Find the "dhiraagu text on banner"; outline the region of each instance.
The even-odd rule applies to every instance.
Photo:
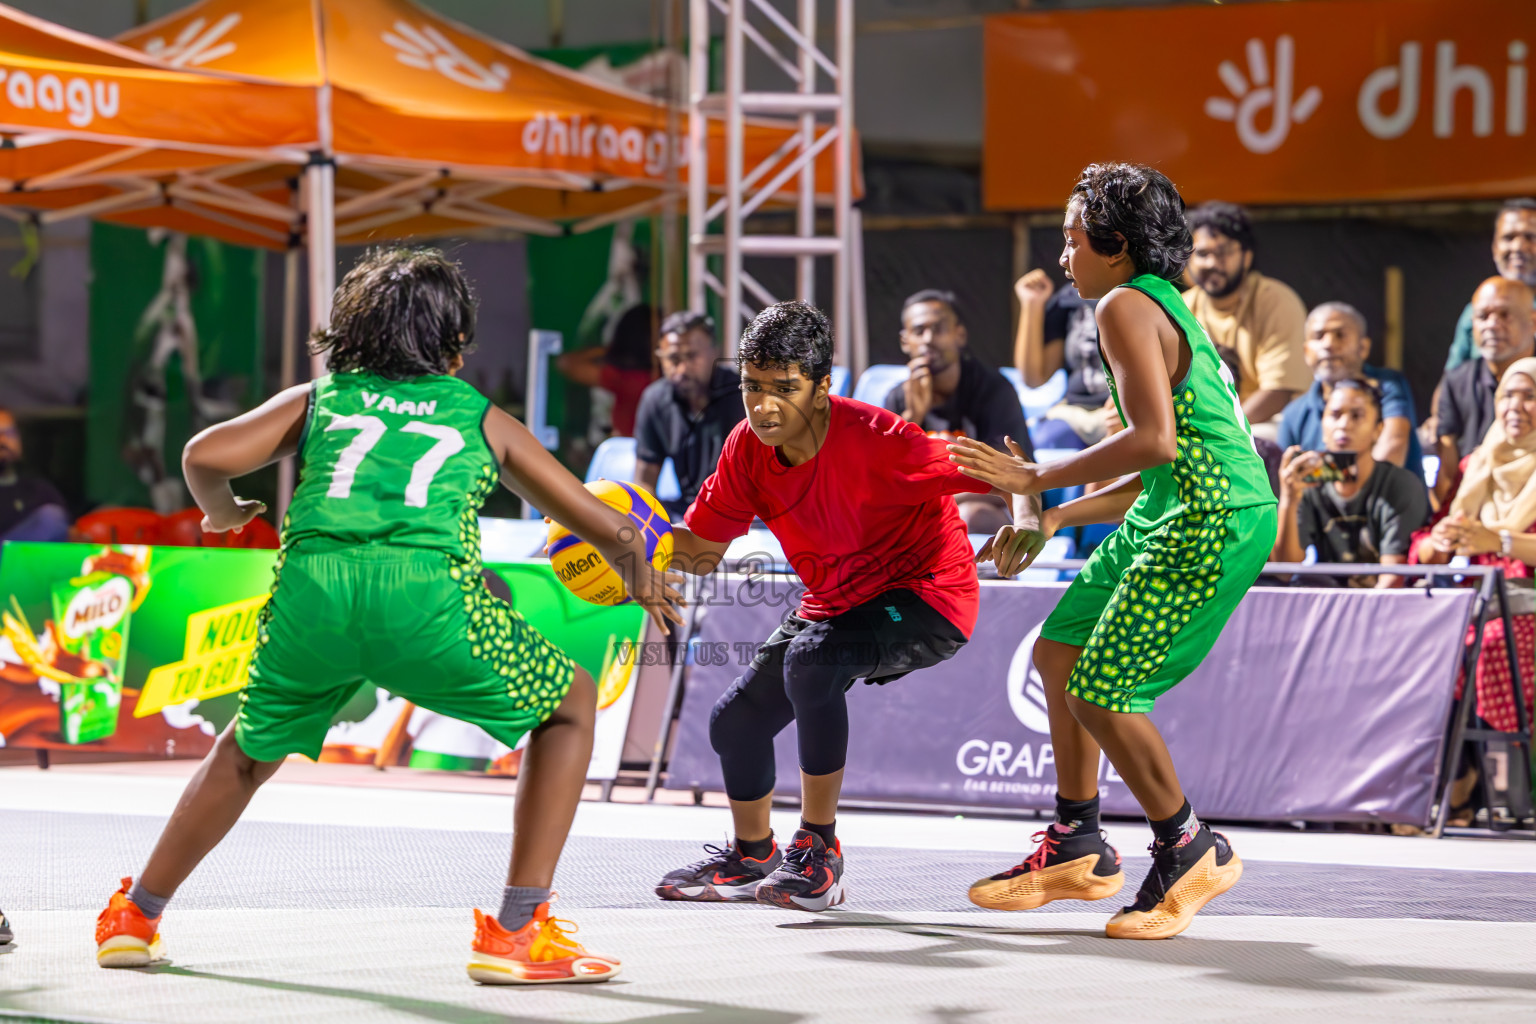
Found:
[[[172,757],[203,755],[236,712],[239,691],[246,682],[262,610],[269,596],[275,551],[214,548],[8,543],[0,551],[0,745],[44,749],[82,749]],[[614,778],[629,716],[645,614],[639,607],[604,608],[580,602],[559,585],[545,560],[488,565],[508,587],[515,608],[599,680],[600,703],[591,779]],[[475,728],[414,708],[365,683],[338,714],[322,759],[373,763],[386,748],[390,762],[429,768],[514,771],[518,757]]]

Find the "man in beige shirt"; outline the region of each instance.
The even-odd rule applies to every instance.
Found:
[[[1252,223],[1243,208],[1224,202],[1208,202],[1190,210],[1187,217],[1195,245],[1188,268],[1196,286],[1183,293],[1186,303],[1216,346],[1235,351],[1240,369],[1238,389],[1244,410],[1257,433],[1273,441],[1282,409],[1298,394],[1309,389],[1312,379],[1304,358],[1306,308],[1297,293],[1288,286],[1253,269],[1254,249]]]

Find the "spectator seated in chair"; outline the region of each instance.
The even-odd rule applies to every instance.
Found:
[[[1497,413],[1482,442],[1465,461],[1462,478],[1444,516],[1414,538],[1413,561],[1422,564],[1446,564],[1456,555],[1466,556],[1475,565],[1500,566],[1509,580],[1530,580],[1536,560],[1536,358],[1525,358],[1510,364],[1499,382],[1495,403]],[[1517,723],[1502,617],[1492,616],[1486,624],[1475,679],[1478,715],[1494,729],[1513,731]],[[1536,615],[1518,614],[1511,616],[1528,717],[1532,706],[1533,677],[1536,673]],[[1467,644],[1474,640],[1475,625],[1469,629]]]
[[[1306,319],[1305,359],[1315,378],[1310,388],[1284,408],[1277,440],[1282,449],[1295,446],[1314,451],[1323,449],[1322,416],[1326,391],[1334,383],[1345,378],[1365,378],[1375,381],[1382,394],[1382,433],[1373,450],[1374,459],[1417,470],[1422,466],[1422,450],[1415,430],[1417,419],[1412,395],[1406,376],[1394,370],[1372,366],[1365,362],[1372,346],[1364,316],[1350,304],[1334,301],[1315,306]]]
[[[1442,379],[1436,413],[1439,448],[1439,472],[1433,491],[1438,505],[1443,507],[1457,487],[1454,469],[1480,445],[1496,417],[1496,392],[1503,377],[1513,362],[1536,354],[1536,316],[1532,312],[1533,290],[1520,281],[1491,276],[1475,291],[1472,304],[1475,341],[1480,355],[1447,372]]]
[[[9,410],[0,408],[0,541],[38,541],[57,542],[67,540],[71,521],[64,500],[55,487],[46,480],[20,472],[23,444],[15,418]]]
[[[637,411],[642,394],[655,377],[651,360],[652,307],[641,303],[624,312],[615,325],[610,343],[561,354],[556,361],[556,369],[567,378],[586,387],[598,387],[614,395],[611,417],[612,436],[634,436]]]
[[[1280,529],[1273,556],[1276,561],[1302,562],[1307,546],[1315,546],[1320,562],[1403,564],[1409,554],[1412,536],[1428,516],[1427,493],[1417,474],[1373,455],[1383,430],[1382,397],[1372,381],[1347,377],[1329,385],[1320,427],[1327,452],[1307,451],[1294,445],[1285,451],[1281,464]],[[1406,585],[1406,577],[1385,573],[1347,577],[1349,587],[1397,588]],[[1337,461],[1343,478],[1324,482],[1314,475],[1331,469],[1327,456],[1349,452],[1354,462]],[[1306,585],[1339,585],[1339,577],[1302,577]]]
[[[1003,438],[1010,438],[1022,447],[1026,458],[1034,458],[1030,436],[1017,391],[999,371],[982,363],[967,350],[967,331],[954,293],[931,289],[912,294],[903,304],[901,346],[909,361],[909,378],[885,395],[884,407],[936,436],[968,436],[1004,452],[1009,450]],[[1007,502],[995,494],[957,494],[957,507],[969,533],[993,534],[1013,521]]]
[[[1067,395],[1036,422],[1031,432],[1036,448],[1083,449],[1107,437],[1108,418],[1114,411],[1098,346],[1098,331],[1095,316],[1096,302],[1082,299],[1070,282],[1055,290],[1049,275],[1036,267],[1014,284],[1021,309],[1013,362],[1027,388],[1043,387],[1058,369],[1067,370]]]
[[[1274,441],[1278,427],[1277,418],[1287,404],[1311,384],[1304,358],[1304,326],[1307,309],[1291,287],[1254,269],[1255,241],[1251,218],[1241,207],[1225,202],[1209,202],[1191,209],[1186,218],[1192,234],[1193,250],[1188,267],[1195,286],[1184,293],[1185,301],[1218,350],[1231,350],[1237,357],[1238,371],[1235,375],[1242,407],[1256,434]]]
[[[746,415],[736,368],[719,364],[720,355],[711,318],[698,312],[683,311],[671,314],[661,325],[656,354],[663,376],[650,384],[641,396],[635,429],[635,482],[655,494],[665,459],[672,458],[681,493],[680,499],[662,502],[673,519],[678,522],[696,497],[703,482],[714,472],[726,437]]]
[[[1497,213],[1492,244],[1492,256],[1498,276],[1517,281],[1536,291],[1536,199],[1520,198],[1507,201]],[[1447,372],[1480,355],[1474,325],[1475,315],[1473,306],[1470,302],[1459,316],[1445,366]]]

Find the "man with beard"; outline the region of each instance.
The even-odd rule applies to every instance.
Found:
[[[0,541],[64,541],[67,537],[70,521],[63,499],[55,487],[45,479],[19,474],[18,469],[23,453],[22,442],[15,418],[9,410],[0,409]]]
[[[717,365],[719,354],[712,320],[702,313],[683,311],[671,314],[662,324],[656,354],[663,375],[643,392],[636,418],[636,483],[654,493],[664,460],[672,458],[681,490],[681,499],[663,502],[670,515],[678,520],[697,496],[701,484],[714,472],[726,437],[744,417],[738,375],[730,368]]]
[[[1278,442],[1282,449],[1298,446],[1305,451],[1319,452],[1324,448],[1323,415],[1327,391],[1342,380],[1369,379],[1381,392],[1381,432],[1373,447],[1374,459],[1418,472],[1423,455],[1415,429],[1417,418],[1411,390],[1405,376],[1397,371],[1365,363],[1372,347],[1364,316],[1350,304],[1332,300],[1313,308],[1306,320],[1305,359],[1315,378],[1310,388],[1286,407],[1281,418]]]
[[[1536,199],[1520,198],[1507,201],[1497,214],[1492,249],[1493,259],[1499,276],[1536,289]],[[1475,337],[1473,305],[1469,302],[1459,318],[1445,367],[1446,372],[1479,356],[1479,347]]]
[[[1034,458],[1027,423],[1016,390],[998,370],[984,364],[969,352],[967,330],[955,295],[947,290],[927,289],[909,296],[903,304],[901,346],[909,361],[909,379],[889,390],[883,407],[922,428],[933,437],[973,437],[1001,450],[1008,450],[1004,439],[1010,437],[1025,448],[1026,458]],[[1006,500],[996,495],[962,493],[954,496],[968,532],[993,534],[1013,521]]]
[[[1185,302],[1217,348],[1235,350],[1241,371],[1238,382],[1240,401],[1256,435],[1274,439],[1278,425],[1270,424],[1296,395],[1311,385],[1303,353],[1305,307],[1298,295],[1288,286],[1254,270],[1254,239],[1251,219],[1241,207],[1225,202],[1208,202],[1189,211],[1186,219],[1193,234],[1194,250],[1188,266],[1195,286],[1184,293]]]

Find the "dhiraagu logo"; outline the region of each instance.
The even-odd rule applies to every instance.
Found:
[[[1207,99],[1204,108],[1207,115],[1216,120],[1234,122],[1240,143],[1251,152],[1264,155],[1278,149],[1289,135],[1292,125],[1303,123],[1315,112],[1323,97],[1320,89],[1314,85],[1296,95],[1295,72],[1295,45],[1292,36],[1280,35],[1275,42],[1272,62],[1262,39],[1249,39],[1246,45],[1247,74],[1230,60],[1222,60],[1216,73],[1231,96],[1214,96]],[[1267,118],[1267,128],[1259,128],[1261,116]]]
[[[232,13],[211,24],[203,17],[195,18],[185,24],[179,34],[170,40],[160,36],[153,37],[144,44],[144,52],[176,67],[196,67],[213,62],[234,52],[237,44],[224,37],[241,22],[241,14]]]
[[[461,85],[486,92],[502,92],[511,78],[511,71],[506,64],[497,61],[484,66],[472,58],[440,31],[430,24],[413,25],[403,20],[396,20],[392,29],[382,33],[381,39],[394,50],[399,63],[424,70],[434,71]]]

